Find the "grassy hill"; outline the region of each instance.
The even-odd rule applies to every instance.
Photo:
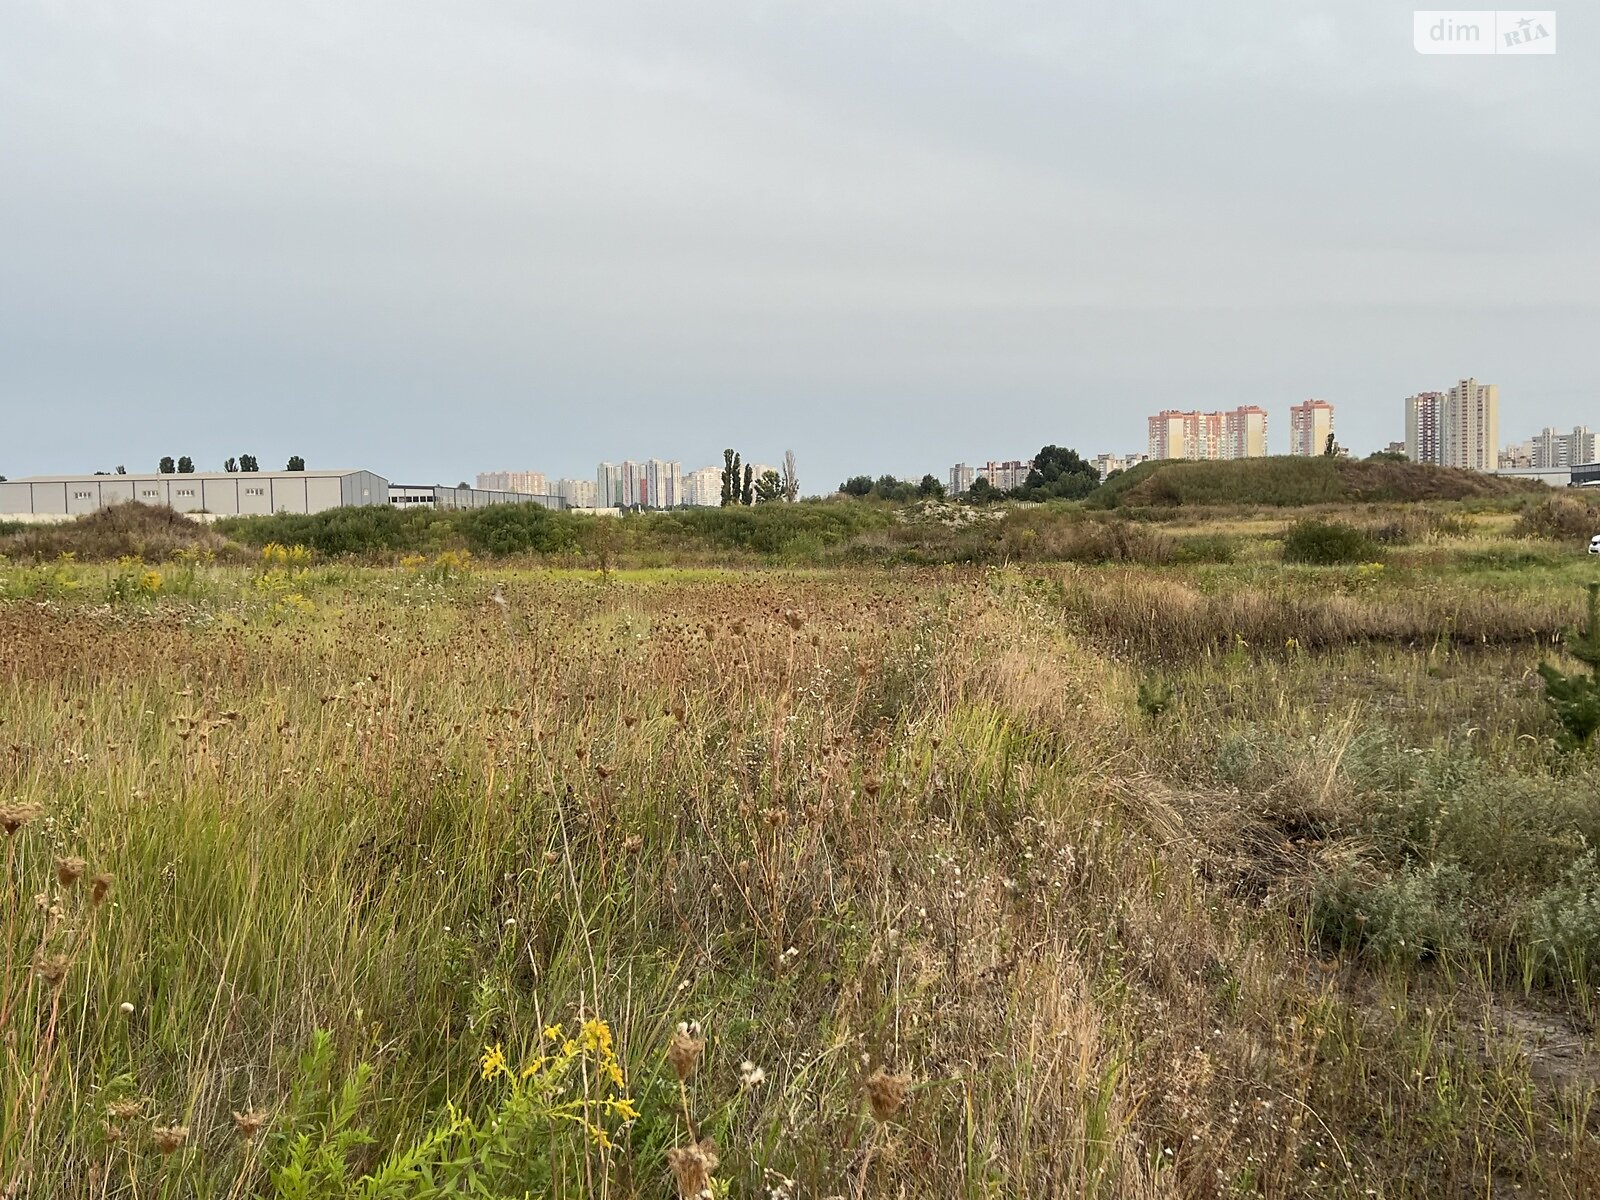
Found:
[[[1295,506],[1352,502],[1438,501],[1504,497],[1546,490],[1545,485],[1458,469],[1395,461],[1361,461],[1320,457],[1304,458],[1284,456],[1232,461],[1197,461],[1169,460],[1144,463],[1110,481],[1093,494],[1089,502],[1094,507],[1174,507],[1224,505]]]

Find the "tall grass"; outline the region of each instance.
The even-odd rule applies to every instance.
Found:
[[[1397,813],[1434,811],[1446,793],[1388,783],[1412,756],[1363,753],[1384,713],[1312,658],[1190,637],[1141,659],[1107,651],[1151,619],[1175,637],[1224,601],[1127,567],[1056,574],[863,571],[580,577],[477,569],[299,569],[287,607],[270,571],[203,566],[192,592],[110,607],[70,590],[0,607],[0,798],[24,818],[6,838],[6,1012],[0,1162],[35,1195],[422,1195],[426,1177],[564,1197],[668,1195],[707,1174],[731,1195],[1437,1196],[1491,1181],[1575,1197],[1600,1163],[1587,1118],[1595,1080],[1550,1088],[1495,1020],[1514,1005],[1571,1006],[1573,985],[1542,969],[1524,980],[1504,933],[1477,928],[1410,965],[1344,945],[1327,913],[1328,881],[1398,879],[1409,847],[1469,837],[1483,878],[1498,887],[1497,841],[1461,823],[1394,825]],[[1383,582],[1352,584],[1320,617],[1349,631],[1431,627],[1444,602],[1387,593]],[[1512,891],[1561,914],[1582,901],[1555,858]],[[1231,612],[1274,611],[1274,578],[1238,573]],[[1431,661],[1412,655],[1373,666],[1390,687],[1427,688]],[[1514,738],[1480,769],[1533,776],[1544,761]],[[1457,691],[1436,715],[1443,728],[1468,730],[1479,716],[1476,693]],[[1152,668],[1170,672],[1174,703],[1142,712],[1135,695]],[[1580,831],[1557,805],[1541,855]],[[562,1085],[524,1094],[573,1042]],[[83,883],[102,870],[116,877],[98,908]],[[519,1129],[514,1149],[493,1153],[487,1130]],[[601,1086],[608,1043],[622,1084]],[[57,859],[88,864],[69,887]]]

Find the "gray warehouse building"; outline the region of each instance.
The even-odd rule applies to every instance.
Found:
[[[118,503],[133,501],[170,507],[178,511],[234,515],[264,515],[278,512],[311,513],[339,507],[389,504],[389,484],[384,478],[362,469],[283,472],[209,473],[66,476],[36,476],[0,483],[0,515],[82,515]]]
[[[392,505],[403,509],[418,505],[444,510],[481,508],[501,504],[536,504],[546,508],[561,509],[566,506],[559,496],[552,495],[434,485],[414,485],[390,484],[389,499]]]

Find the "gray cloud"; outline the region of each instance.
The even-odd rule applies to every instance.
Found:
[[[914,472],[1064,441],[1087,451],[1140,447],[1145,413],[1163,405],[1265,404],[1282,447],[1287,404],[1314,394],[1337,403],[1341,435],[1362,449],[1400,435],[1399,397],[1469,372],[1500,383],[1508,439],[1547,423],[1600,422],[1590,358],[1599,254],[1600,32],[1564,11],[1559,55],[1532,59],[1422,57],[1410,48],[1410,8],[1291,0],[1077,7],[1038,3],[353,4],[17,3],[0,11],[0,472],[147,465],[170,448],[208,462],[250,448],[268,462],[293,452],[431,482],[503,465],[588,475],[596,459],[664,455],[702,466],[730,443],[771,461],[792,445],[812,488],[859,470]]]

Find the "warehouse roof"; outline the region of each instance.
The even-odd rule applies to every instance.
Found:
[[[116,479],[132,480],[201,479],[233,479],[245,477],[341,477],[358,473],[378,474],[361,468],[344,469],[322,469],[298,471],[285,470],[244,472],[134,473],[116,475],[108,473],[102,474],[39,475],[10,479],[9,483],[61,483]]]

